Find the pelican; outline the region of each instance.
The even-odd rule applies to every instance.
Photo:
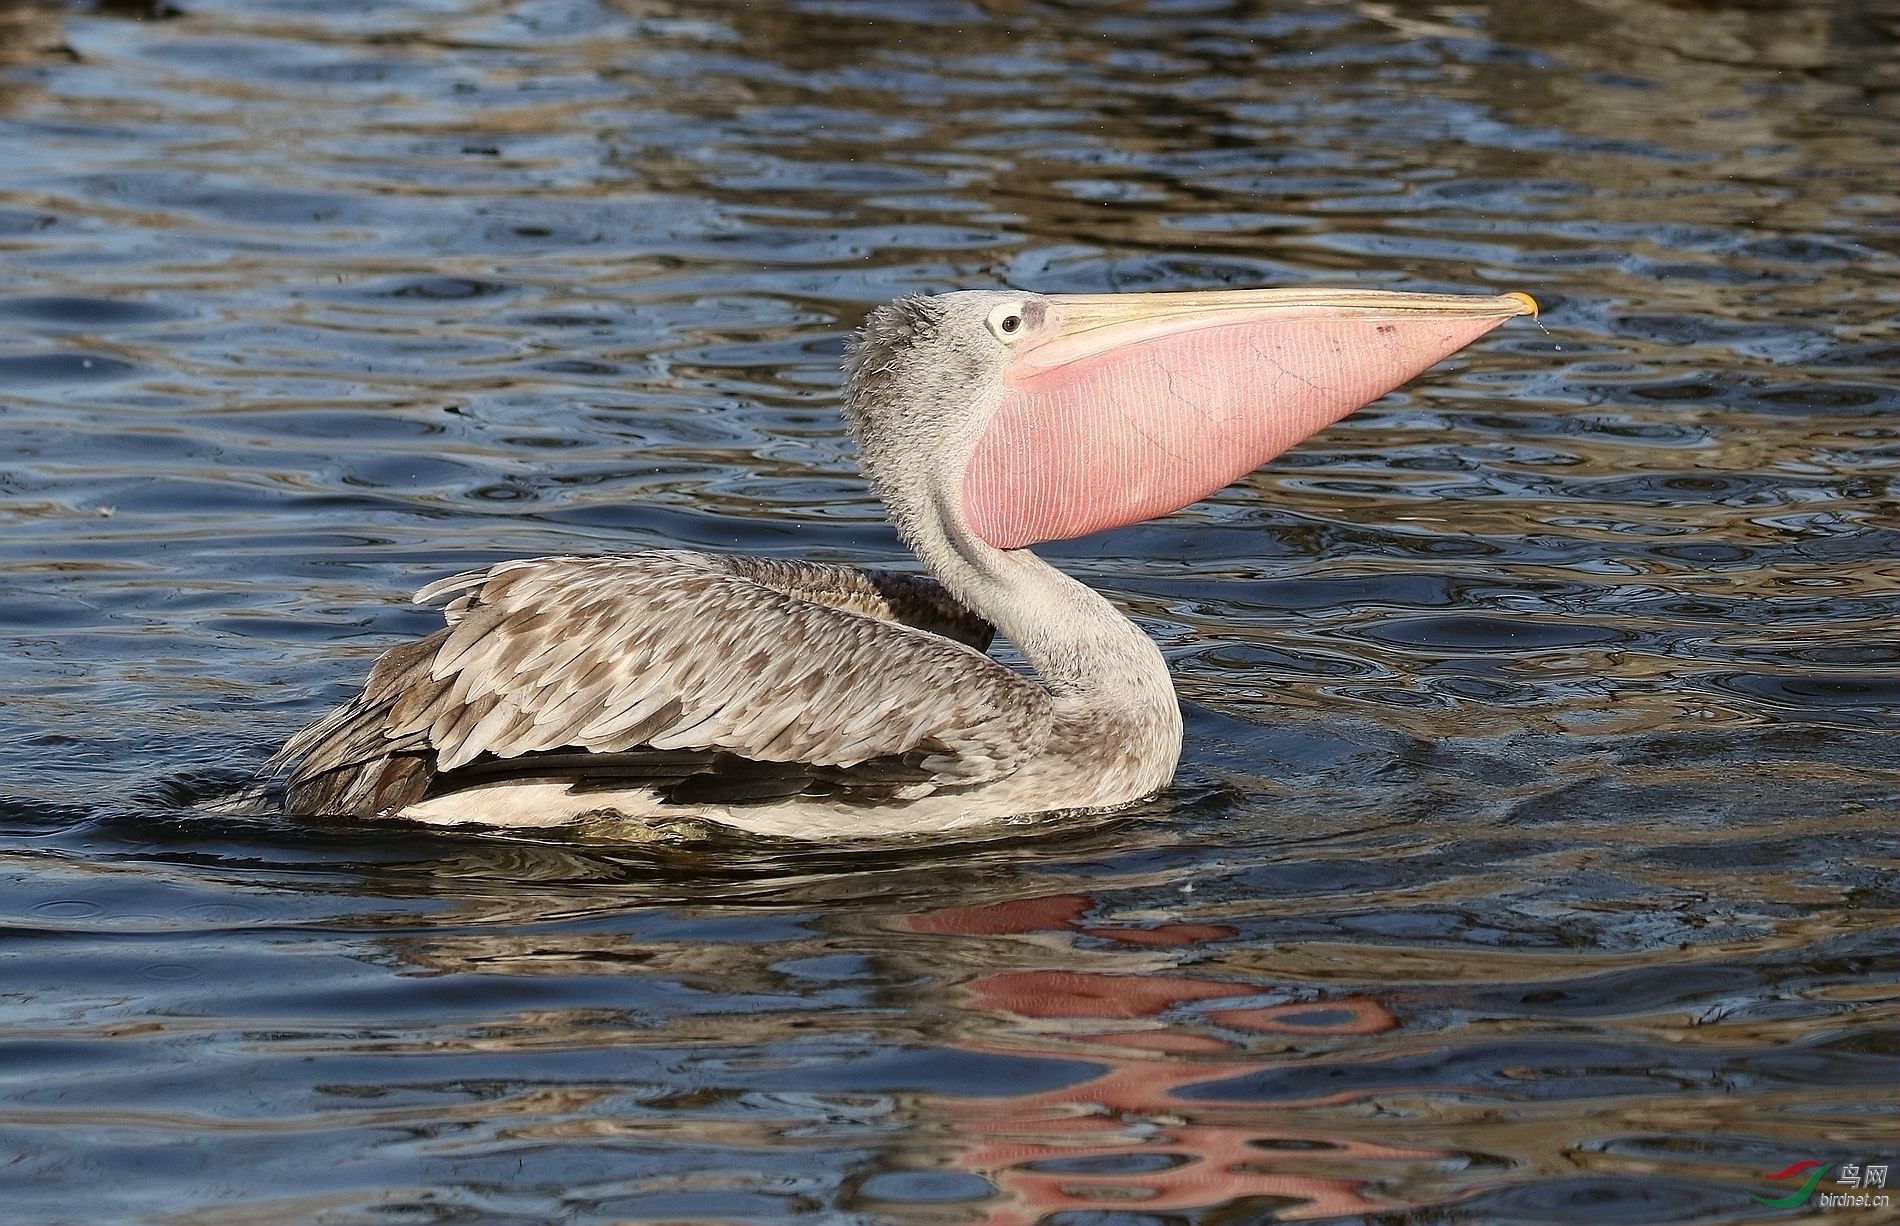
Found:
[[[1102,596],[1039,559],[1028,547],[1163,516],[1203,498],[1537,304],[1521,293],[1488,296],[1285,288],[1098,295],[966,291],[908,298],[874,309],[846,351],[844,409],[865,473],[930,577],[820,563],[664,549],[513,561],[428,584],[416,601],[446,600],[444,629],[383,654],[359,695],[289,740],[274,759],[291,814],[512,827],[550,826],[592,817],[646,824],[710,822],[766,835],[830,841],[941,833],[1052,811],[1111,810],[1154,794],[1171,782],[1182,746],[1183,721],[1159,648]],[[1033,672],[1019,673],[985,654],[997,632],[1017,648]]]

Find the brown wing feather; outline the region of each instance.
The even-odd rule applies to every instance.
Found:
[[[929,577],[875,569],[863,569],[789,560],[739,556],[724,559],[735,573],[782,594],[875,618],[913,626],[967,645],[979,651],[987,651],[994,638],[994,629],[988,622],[955,599],[940,583]]]
[[[1047,735],[1051,699],[1043,689],[967,645],[988,640],[990,627],[925,578],[773,560],[655,551],[630,555],[512,562],[436,583],[417,595],[419,600],[453,592],[446,629],[381,657],[360,696],[290,740],[277,759],[291,764],[289,803],[295,811],[379,815],[400,810],[458,768],[556,751],[720,751],[721,759],[802,764],[836,791],[892,795],[901,769],[905,797],[1002,777],[1035,752]]]

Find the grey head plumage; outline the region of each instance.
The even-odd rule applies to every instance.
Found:
[[[921,519],[959,521],[952,512],[956,485],[964,462],[1000,399],[1011,352],[994,328],[1016,311],[1033,320],[1045,309],[1038,295],[1000,291],[960,291],[907,297],[874,309],[846,347],[844,415],[858,449],[863,471],[884,500],[902,537],[914,548],[927,548]]]

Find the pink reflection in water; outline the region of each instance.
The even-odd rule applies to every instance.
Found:
[[[1262,985],[1187,974],[1076,971],[1067,968],[1014,970],[982,975],[963,986],[975,1008],[1011,1019],[1027,1041],[981,1045],[979,1050],[1021,1056],[1084,1059],[1104,1066],[1100,1076],[1069,1087],[1008,1098],[944,1099],[937,1103],[963,1146],[954,1164],[989,1179],[1008,1199],[983,1218],[985,1226],[1026,1226],[1055,1211],[1130,1208],[1153,1211],[1212,1208],[1244,1199],[1270,1198],[1284,1203],[1275,1216],[1290,1219],[1364,1213],[1404,1207],[1366,1194],[1368,1179],[1356,1170],[1368,1162],[1430,1162],[1451,1156],[1444,1151],[1386,1145],[1273,1126],[1273,1116],[1321,1101],[1264,1105],[1250,1101],[1182,1095],[1190,1087],[1259,1072],[1276,1058],[1209,1059],[1224,1053],[1244,1054],[1244,1044],[1211,1029],[1329,1038],[1384,1033],[1400,1023],[1384,1005],[1368,996],[1197,1011],[1197,1003],[1258,996]],[[1147,928],[1089,926],[1084,918],[1095,904],[1086,894],[1061,894],[924,913],[908,920],[912,931],[965,937],[1067,932],[1147,948],[1178,948],[1237,935],[1220,925],[1168,924]],[[1148,1020],[1141,1028],[1088,1024]],[[1314,1172],[1351,1169],[1352,1175]]]

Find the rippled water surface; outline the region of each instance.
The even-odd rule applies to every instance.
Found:
[[[1896,437],[1900,432],[1896,8],[1876,0],[805,2],[114,0],[76,7],[0,2],[0,637],[0,852],[5,858],[0,1191],[11,1223],[941,1222],[1110,1224],[1292,1220],[1597,1223],[1892,1220],[1892,1211],[1825,1208],[1846,1166],[1896,1162]],[[1003,285],[1085,291],[1308,283],[1536,294],[1547,308],[1185,514],[1047,551],[1125,605],[1166,648],[1188,707],[1189,747],[1174,791],[1122,818],[977,843],[855,852],[760,844],[664,847],[217,818],[198,803],[347,691],[382,648],[433,623],[405,597],[425,580],[509,556],[674,544],[865,563],[900,553],[854,469],[835,411],[841,339],[871,304],[913,290]],[[1809,1159],[1829,1167],[1811,1193],[1767,1176]]]

